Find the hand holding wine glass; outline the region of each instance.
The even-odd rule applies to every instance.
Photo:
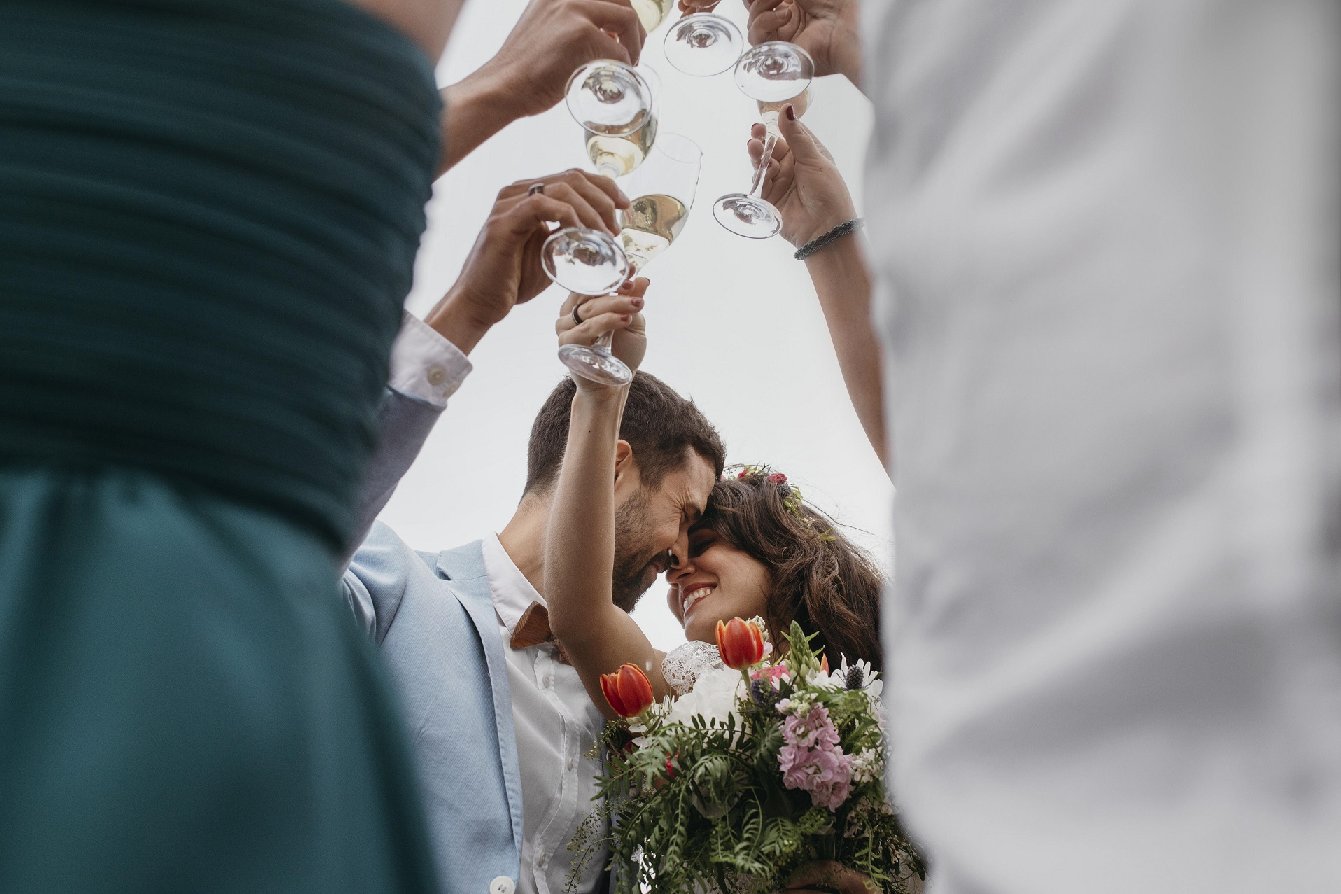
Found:
[[[646,321],[642,313],[645,293],[651,281],[640,276],[622,284],[616,293],[595,297],[571,293],[561,307],[555,326],[561,351],[569,347],[590,347],[602,334],[613,333],[610,350],[612,354],[628,367],[631,373],[637,371],[647,350]],[[580,388],[609,387],[612,383],[603,383],[580,376],[573,376]]]
[[[781,236],[798,248],[856,216],[855,207],[846,183],[826,148],[803,123],[787,115],[785,109],[778,122],[780,136],[775,143],[763,182],[762,197],[778,209],[782,219]],[[747,150],[756,166],[762,158],[767,132],[764,124],[754,124]]]
[[[741,91],[757,101],[766,136],[756,166],[749,192],[724,195],[714,204],[714,217],[726,230],[747,238],[762,239],[772,237],[783,226],[779,210],[762,197],[763,183],[778,134],[777,123],[781,109],[789,105],[798,113],[809,103],[807,90],[813,77],[813,64],[806,52],[796,45],[782,41],[772,41],[755,46],[741,57],[735,68],[735,80]]]
[[[854,85],[860,87],[862,65],[860,31],[860,13],[858,0],[743,0],[748,10],[748,35],[750,43],[758,44],[770,41],[785,41],[794,43],[806,51],[814,61],[815,76],[843,73]]]
[[[542,248],[550,233],[550,224],[600,228],[611,233],[618,229],[619,211],[628,207],[628,199],[611,179],[577,170],[571,170],[534,179],[518,181],[501,189],[455,283],[425,320],[465,353],[469,353],[488,330],[507,315],[514,306],[531,300],[550,284],[541,263]]]

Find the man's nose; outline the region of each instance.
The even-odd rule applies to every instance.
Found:
[[[692,569],[692,565],[688,557],[688,547],[687,538],[682,537],[668,550],[669,566],[667,572],[667,580],[673,582],[682,577]]]

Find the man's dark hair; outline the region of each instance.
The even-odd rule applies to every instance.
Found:
[[[656,487],[667,473],[683,466],[687,459],[686,448],[701,456],[713,467],[715,476],[720,478],[724,465],[724,447],[717,431],[693,403],[650,374],[639,370],[630,386],[618,436],[630,444],[643,486]],[[528,466],[525,493],[547,493],[557,480],[566,446],[572,403],[576,387],[571,379],[565,377],[550,394],[534,420],[528,446]]]

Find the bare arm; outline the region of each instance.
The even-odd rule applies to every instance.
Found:
[[[872,278],[859,233],[841,237],[810,256],[805,262],[821,307],[849,397],[871,445],[884,464],[888,465],[884,412],[882,357],[871,317]],[[783,215],[782,235],[798,248],[857,216],[843,178],[824,148],[808,128],[784,114],[778,124],[782,135],[774,149],[764,187],[764,198],[774,203]],[[754,125],[749,147],[756,164],[762,153],[763,125]]]
[[[551,629],[583,681],[591,700],[609,717],[615,716],[602,694],[598,678],[628,662],[644,669],[658,698],[670,691],[661,672],[662,653],[655,649],[635,621],[612,601],[612,575],[615,547],[616,478],[632,474],[628,445],[617,438],[627,389],[580,381],[573,402],[565,455],[553,497],[546,547],[544,588]],[[600,298],[582,304],[583,326],[572,326],[571,311],[576,302],[571,298],[560,321],[563,342],[588,344],[610,324]],[[630,359],[616,341],[615,349],[627,363]]]

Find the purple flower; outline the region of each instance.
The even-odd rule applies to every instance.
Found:
[[[852,759],[842,751],[839,736],[830,719],[827,709],[821,705],[813,705],[805,714],[787,716],[783,724],[784,745],[779,749],[779,764],[786,788],[803,790],[810,794],[814,805],[835,811],[850,796],[852,779]]]

